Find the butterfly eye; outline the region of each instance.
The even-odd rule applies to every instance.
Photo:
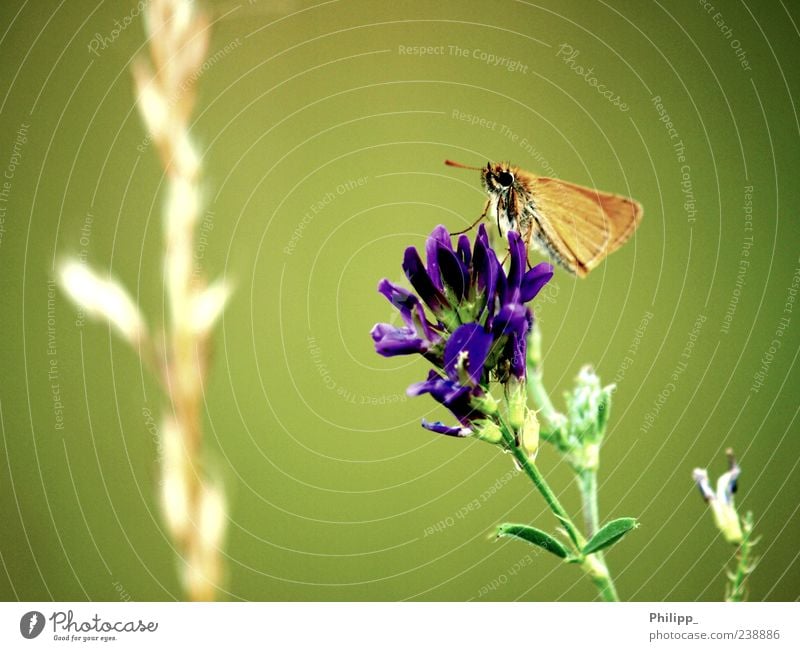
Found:
[[[500,185],[504,187],[510,187],[513,182],[513,176],[510,172],[502,171],[495,176]]]

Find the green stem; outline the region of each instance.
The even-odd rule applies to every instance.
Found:
[[[575,546],[579,550],[585,545],[586,540],[574,524],[566,511],[534,463],[529,458],[524,450],[512,444],[511,448],[516,460],[532,481],[544,498],[551,510],[562,523]]]
[[[534,405],[545,422],[546,428],[554,437],[558,437],[559,431],[564,425],[566,418],[555,408],[543,383],[543,371],[541,357],[541,334],[537,324],[534,325],[529,341],[527,365],[527,388],[529,396]]]
[[[586,545],[586,540],[577,528],[533,461],[530,460],[525,451],[513,444],[513,436],[509,446],[519,464],[542,495],[553,513],[564,526],[578,553]],[[595,553],[585,557],[581,563],[581,567],[589,576],[597,588],[601,598],[605,601],[619,601],[618,596],[611,576],[601,554]]]
[[[589,468],[582,470],[579,474],[579,478],[582,506],[587,534],[591,538],[599,528],[599,513],[597,493],[597,468]],[[601,596],[608,601],[617,601],[616,590],[602,552],[593,554],[605,570],[607,582],[601,585],[596,584],[601,591]],[[603,590],[608,590],[609,594],[613,594],[615,598],[609,599],[603,594]]]
[[[582,501],[582,507],[587,535],[590,538],[595,534],[599,527],[599,515],[597,495],[597,471],[594,469],[585,469],[580,472],[578,476]]]
[[[527,366],[527,389],[529,397],[542,419],[549,433],[541,432],[542,438],[554,444],[562,453],[566,453],[563,430],[568,419],[556,409],[543,383],[543,374],[541,348],[541,333],[535,323],[529,339]],[[532,461],[530,461],[524,451],[517,448],[512,442],[510,446],[517,460],[544,497],[554,514],[563,524],[574,544],[579,555],[586,541],[567,514]],[[599,446],[595,444],[591,450],[593,457],[584,461],[590,461],[589,468],[579,472],[583,510],[587,532],[590,538],[599,528],[599,517],[597,501],[597,487],[596,460],[599,453]],[[593,581],[603,601],[619,601],[617,592],[602,554],[598,552],[582,558],[581,566]]]
[[[742,528],[743,536],[742,541],[737,552],[737,565],[735,573],[729,576],[730,583],[727,592],[726,601],[731,602],[743,602],[746,598],[745,581],[754,568],[752,563],[751,552],[754,543],[751,539],[752,531],[752,514],[748,512],[742,522]]]
[[[529,395],[532,401],[551,430],[561,423],[563,417],[555,408],[543,384],[543,373],[538,369],[528,374],[527,384]]]
[[[615,586],[601,553],[598,552],[587,557],[582,566],[589,576],[595,585],[603,601],[610,602],[618,602],[619,598]]]

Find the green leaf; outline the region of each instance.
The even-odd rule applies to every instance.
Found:
[[[560,542],[550,535],[540,530],[533,527],[521,524],[516,524],[506,523],[499,526],[497,532],[497,537],[509,536],[515,537],[542,548],[563,559],[567,558],[568,554],[567,548]]]
[[[587,542],[582,551],[584,555],[591,554],[606,548],[614,544],[618,541],[627,533],[631,530],[639,526],[635,518],[628,517],[624,517],[613,520],[605,525]]]

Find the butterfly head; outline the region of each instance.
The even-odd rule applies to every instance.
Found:
[[[495,195],[506,196],[512,193],[526,195],[530,193],[529,183],[525,173],[518,168],[507,163],[502,162],[500,163],[488,163],[485,167],[481,169],[481,176],[484,189],[491,195]]]
[[[489,215],[496,215],[499,229],[503,232],[511,228],[517,228],[521,211],[525,205],[532,202],[532,187],[533,177],[522,170],[505,162],[494,163],[488,162],[485,167],[478,168],[465,165],[448,160],[446,164],[451,166],[480,171],[482,184],[489,197],[487,207]]]

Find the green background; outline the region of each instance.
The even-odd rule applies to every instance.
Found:
[[[531,171],[637,197],[646,211],[635,238],[583,281],[560,270],[535,306],[544,337],[547,384],[559,400],[582,364],[592,362],[608,383],[632,357],[619,384],[602,459],[600,501],[602,517],[637,515],[643,525],[607,555],[623,600],[715,600],[722,597],[725,564],[731,558],[690,478],[693,466],[707,466],[713,479],[725,469],[723,449],[734,446],[743,465],[738,505],[755,513],[761,563],[751,582],[752,600],[796,600],[800,591],[798,487],[797,359],[800,306],[783,311],[798,265],[798,67],[798,12],[787,3],[742,3],[652,2],[206,2],[215,20],[209,62],[201,76],[194,134],[201,146],[207,204],[202,262],[212,277],[224,274],[237,288],[215,337],[214,367],[206,389],[205,422],[213,470],[224,478],[230,501],[225,598],[257,600],[580,600],[594,598],[594,589],[580,572],[512,541],[491,542],[486,536],[501,520],[524,521],[552,530],[553,519],[508,458],[483,443],[438,437],[420,429],[420,418],[448,418],[429,398],[407,399],[404,388],[428,372],[423,359],[377,357],[368,334],[373,323],[393,319],[391,307],[375,290],[380,277],[400,280],[402,251],[442,223],[457,231],[478,216],[484,202],[477,173],[443,167],[445,157],[476,165],[505,158]],[[7,600],[167,600],[181,597],[175,557],[154,500],[158,451],[143,411],[159,414],[165,400],[130,348],[100,323],[76,324],[75,310],[59,291],[55,296],[54,355],[48,355],[48,294],[54,259],[83,252],[96,269],[109,269],[132,291],[155,331],[164,315],[160,264],[163,173],[135,110],[129,64],[146,43],[140,16],[95,55],[88,46],[97,33],[107,37],[134,3],[1,3],[0,174],[8,171],[20,127],[28,124],[26,142],[18,146],[0,239],[1,332],[0,595]],[[681,165],[651,99],[660,95],[684,145],[697,214],[693,223],[684,205]],[[541,450],[539,464],[569,510],[577,512],[577,493],[567,466],[550,448]],[[700,315],[706,316],[687,366],[648,430],[646,426]],[[605,99],[557,53],[562,43],[580,52],[573,59],[631,107],[625,113]],[[745,232],[745,186],[752,186],[752,246],[742,288],[736,286]],[[790,319],[758,393],[751,389],[783,316]],[[57,429],[48,369],[55,358],[65,427]],[[528,68],[514,71],[480,60],[481,52],[519,62]],[[402,54],[410,46],[445,46],[442,55]],[[652,315],[634,355],[627,353],[646,314]],[[498,123],[492,128],[457,119],[458,111]],[[736,290],[740,297],[727,333],[722,321]],[[743,69],[730,42],[738,40],[751,70]],[[503,487],[481,502],[498,479]],[[336,189],[360,178],[356,189]]]

